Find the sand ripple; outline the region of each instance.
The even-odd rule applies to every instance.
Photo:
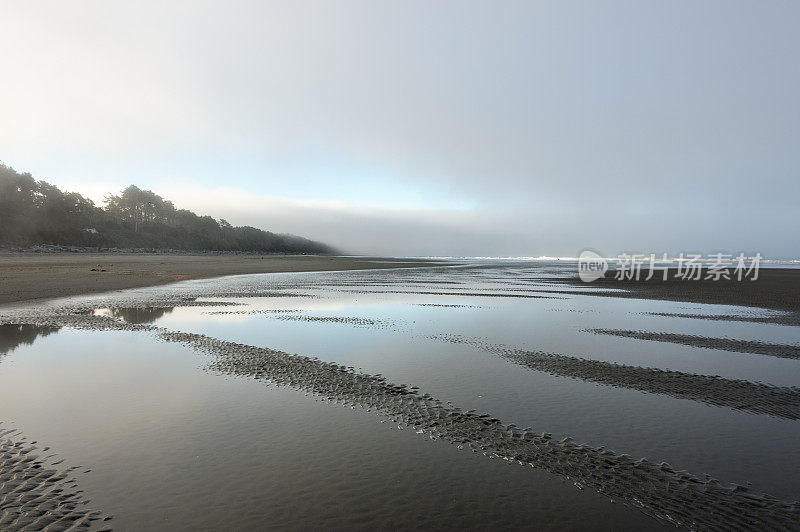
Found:
[[[675,471],[666,463],[656,464],[603,449],[576,444],[569,439],[554,442],[548,434],[537,434],[474,411],[466,412],[407,386],[390,383],[382,376],[359,373],[350,368],[312,358],[259,347],[224,341],[193,333],[162,331],[158,334],[166,341],[179,342],[215,356],[211,369],[224,374],[244,376],[301,389],[330,400],[366,408],[390,417],[401,426],[407,425],[432,438],[442,438],[485,455],[539,468],[572,480],[581,489],[588,488],[638,508],[650,516],[677,525],[714,530],[744,528],[773,529],[795,529],[800,527],[800,505],[782,502],[768,495],[751,493],[747,488],[735,485],[724,485],[709,477],[701,479],[684,471]]]
[[[476,347],[538,371],[616,387],[620,387],[697,401],[712,405],[788,419],[800,419],[800,388],[776,386],[758,382],[688,373],[671,370],[626,365],[539,351],[530,351],[497,344],[491,344],[477,338],[469,338],[458,335],[437,335],[430,338]]]
[[[57,466],[59,462],[53,462],[47,457],[43,458],[38,455],[36,446],[27,442],[16,430],[0,429],[0,530],[82,530],[97,529],[110,518],[86,507],[87,501],[76,487],[76,480],[70,476],[76,467],[60,470]]]
[[[767,342],[708,337],[695,335],[629,330],[607,329],[585,329],[586,332],[652,341],[674,343],[693,347],[706,348],[733,352],[766,355],[781,358],[800,359],[800,345],[782,344]]]
[[[153,332],[166,341],[179,342],[215,357],[210,369],[225,374],[243,376],[307,391],[327,400],[366,408],[432,438],[442,438],[462,448],[523,465],[532,466],[569,479],[579,488],[589,488],[638,509],[664,522],[704,529],[800,529],[800,507],[735,485],[724,485],[710,477],[699,478],[684,471],[676,471],[666,463],[656,464],[601,448],[577,444],[568,439],[554,441],[549,434],[518,429],[486,414],[466,412],[408,386],[388,382],[384,377],[356,372],[352,368],[266,348],[224,341],[197,334],[178,332],[103,316],[63,313],[63,309],[53,308],[33,316],[16,315],[11,322],[97,330],[137,330]],[[497,346],[481,346],[493,353],[540,371],[601,383],[696,400],[710,404],[793,419],[800,419],[800,389],[779,387],[746,381],[615,364],[562,355]],[[60,511],[82,525],[91,521],[78,507],[79,495],[67,495],[74,492],[49,490],[37,492],[35,487],[54,478],[56,483],[67,481],[56,473],[40,478],[33,474],[30,489],[20,494],[35,507],[42,505],[51,511]],[[0,479],[18,478],[8,471],[24,471],[37,460],[26,450],[22,458],[13,442],[0,447]],[[4,520],[21,505],[2,501],[0,508]],[[475,293],[430,292],[445,295],[479,295]],[[459,343],[470,343],[456,337],[442,339]]]

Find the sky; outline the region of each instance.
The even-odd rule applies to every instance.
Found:
[[[181,207],[243,225],[302,235],[359,254],[461,256],[576,256],[587,247],[612,257],[620,253],[756,253],[773,257],[800,257],[800,59],[800,2],[792,0],[560,1],[215,1],[0,1],[0,162],[100,202],[130,184],[155,191]]]

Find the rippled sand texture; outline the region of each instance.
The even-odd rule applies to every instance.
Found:
[[[160,336],[166,340],[183,342],[221,358],[210,368],[222,373],[253,377],[306,390],[342,403],[374,409],[432,438],[444,438],[474,451],[535,467],[573,479],[579,488],[590,487],[612,498],[618,498],[640,508],[649,515],[679,525],[715,529],[726,529],[751,526],[766,529],[792,528],[800,523],[800,504],[788,504],[766,495],[754,494],[741,487],[722,485],[714,479],[700,479],[686,472],[675,472],[667,463],[653,464],[643,459],[635,460],[628,456],[577,444],[567,439],[555,442],[546,434],[536,434],[471,411],[464,412],[426,394],[421,395],[404,385],[395,385],[378,376],[361,374],[343,366],[272,350],[217,340],[193,334],[164,332]],[[720,527],[720,518],[726,519]]]
[[[800,388],[777,386],[739,379],[728,379],[716,376],[701,375],[661,369],[625,365],[538,351],[527,351],[496,344],[488,344],[478,339],[450,335],[433,337],[456,344],[472,345],[538,371],[608,385],[703,402],[708,404],[790,419],[800,419]]]
[[[759,354],[781,358],[800,359],[800,345],[783,344],[759,341],[740,340],[725,338],[711,338],[703,336],[671,333],[663,333],[643,331],[604,329],[588,329],[589,332],[631,338],[661,342],[668,342],[695,347],[708,348],[741,353]]]
[[[79,467],[63,469],[57,467],[61,461],[48,456],[41,457],[35,444],[26,441],[15,429],[4,429],[0,424],[0,530],[81,530],[98,529],[98,524],[106,521],[110,518],[95,510],[91,510],[77,486],[77,481],[73,475],[78,473]]]
[[[475,352],[461,364],[502,369],[496,374],[525,381],[527,375],[565,377],[590,388],[575,387],[583,393],[637,391],[665,402],[683,398],[695,406],[749,414],[757,427],[762,418],[793,425],[800,417],[800,389],[795,385],[779,385],[753,378],[716,375],[708,369],[713,361],[725,371],[745,373],[763,361],[768,371],[791,383],[800,343],[786,298],[765,296],[761,300],[780,303],[765,309],[782,313],[777,315],[751,308],[744,314],[736,307],[696,306],[688,313],[673,305],[664,311],[641,312],[647,305],[626,291],[623,297],[608,289],[574,288],[572,270],[562,265],[478,264],[468,267],[329,274],[315,276],[242,278],[57,302],[45,307],[7,312],[0,319],[25,337],[21,323],[54,331],[61,327],[91,331],[119,330],[151,335],[166,342],[181,344],[211,357],[208,371],[301,390],[325,400],[370,411],[402,428],[410,427],[423,437],[451,442],[459,449],[540,469],[639,510],[660,522],[700,529],[800,529],[800,505],[704,475],[677,470],[667,463],[636,459],[621,452],[552,437],[545,426],[521,429],[495,412],[461,409],[439,393],[424,393],[417,385],[344,365],[324,352],[295,353],[258,341],[296,343],[304,336],[324,338],[352,334],[390,335],[381,346],[402,345],[413,351],[431,349],[429,372],[456,370],[431,345]],[[526,333],[515,319],[521,311],[546,324],[535,334]],[[507,383],[488,380],[471,394],[494,392]],[[738,335],[757,335],[745,338],[720,334],[727,322],[739,324]],[[606,297],[633,300],[634,306],[602,306]],[[645,320],[651,330],[622,327],[630,320]],[[0,479],[18,462],[0,460]],[[284,327],[295,327],[298,337],[281,337]],[[52,495],[40,494],[36,500],[52,507]],[[728,368],[727,358],[744,359],[744,365]],[[650,353],[647,347],[663,345],[672,350]],[[786,458],[790,472],[798,458],[774,456],[775,460]],[[379,368],[382,360],[376,355],[365,360]],[[213,317],[214,334],[201,333]],[[671,357],[685,368],[668,369]],[[496,309],[503,319],[488,323]],[[225,329],[238,324],[249,324],[249,328]],[[434,313],[428,322],[418,312]],[[455,325],[455,312],[465,320]],[[339,355],[349,356],[346,343]],[[488,329],[495,337],[479,336]],[[238,339],[243,333],[257,340]]]
[[[219,340],[196,334],[176,332],[113,320],[103,316],[70,317],[64,321],[71,325],[91,329],[151,330],[164,340],[183,343],[219,358],[208,368],[219,373],[257,378],[271,383],[299,388],[340,403],[368,408],[433,439],[442,438],[485,455],[539,468],[569,478],[580,488],[591,488],[609,497],[634,506],[655,518],[679,525],[713,529],[726,529],[750,526],[773,529],[791,528],[800,524],[800,506],[783,502],[767,495],[753,493],[740,486],[726,486],[711,478],[700,478],[683,471],[675,471],[667,463],[655,464],[603,449],[577,444],[568,439],[554,442],[549,434],[517,429],[515,425],[472,411],[464,412],[427,394],[420,394],[409,386],[390,383],[381,376],[364,374],[336,364],[264,348]]]

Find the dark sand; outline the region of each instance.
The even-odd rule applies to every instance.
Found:
[[[221,340],[199,334],[171,331],[152,326],[126,323],[106,317],[71,314],[55,319],[62,325],[99,330],[111,329],[149,331],[164,341],[181,343],[214,357],[207,369],[217,374],[246,377],[275,385],[303,390],[319,398],[348,406],[365,408],[428,437],[448,441],[463,449],[505,460],[510,463],[537,468],[567,478],[581,489],[589,488],[637,509],[663,523],[709,530],[727,528],[794,529],[798,522],[798,506],[739,486],[723,484],[711,477],[700,478],[685,471],[677,471],[667,463],[657,463],[574,442],[568,438],[558,441],[546,433],[537,433],[471,410],[465,411],[406,385],[392,383],[382,376],[368,374],[334,363],[262,347]],[[78,522],[103,519],[103,514],[84,507],[83,500],[72,500],[76,496],[69,492],[62,494],[76,510],[68,514],[68,519]],[[46,511],[51,498],[41,495],[28,505],[43,519],[53,519],[53,513]],[[0,462],[0,472],[4,472],[8,465]],[[18,520],[21,516],[13,513],[8,519]],[[641,375],[634,375],[633,381],[641,381]],[[724,526],[720,527],[720,519],[724,515]],[[55,478],[68,478],[63,474]]]
[[[800,419],[800,388],[779,386],[738,379],[734,379],[601,361],[563,354],[525,350],[499,344],[488,343],[479,338],[470,338],[454,335],[445,335],[431,338],[456,344],[471,345],[531,369],[555,375],[616,387],[669,396],[747,412],[794,420]]]
[[[415,267],[438,264],[433,261],[360,257],[301,255],[203,255],[181,254],[66,254],[1,253],[0,258],[0,305],[17,302],[37,300],[157,285],[183,280],[242,274],[350,270],[404,267]]]
[[[647,276],[647,270],[642,270],[641,280],[615,280],[611,271],[605,277],[589,283],[583,283],[576,277],[568,280],[567,284],[595,289],[622,289],[624,292],[606,291],[598,291],[593,294],[611,297],[625,297],[725,305],[736,305],[782,311],[794,314],[800,314],[800,269],[778,268],[762,268],[756,281],[745,280],[741,281],[723,279],[716,281],[703,279],[698,281],[682,280],[675,277],[676,270],[671,270],[667,280],[662,280],[660,272],[656,272],[654,278],[649,281],[644,280]]]
[[[674,343],[693,347],[713,349],[739,353],[757,354],[782,358],[800,359],[800,345],[724,338],[718,338],[694,335],[633,330],[605,329],[586,329],[586,332],[652,341]]]
[[[462,410],[406,385],[392,383],[380,375],[373,375],[329,362],[254,345],[241,344],[192,333],[180,332],[84,313],[77,307],[52,313],[35,312],[31,315],[14,317],[20,323],[34,323],[46,327],[65,327],[95,330],[147,331],[165,341],[181,343],[213,357],[209,370],[220,374],[240,376],[303,390],[318,397],[352,406],[362,406],[431,438],[448,441],[464,449],[547,471],[570,479],[580,488],[587,487],[637,508],[663,522],[697,528],[741,528],[796,529],[800,513],[799,507],[736,485],[724,485],[711,478],[699,478],[684,471],[676,471],[668,464],[638,460],[606,449],[577,444],[568,439],[554,441],[550,435],[516,427],[485,414]],[[596,361],[567,355],[525,350],[477,341],[479,347],[534,370],[614,386],[694,400],[718,406],[789,419],[797,419],[800,390],[747,381]],[[780,300],[781,283],[765,286],[762,301]],[[351,325],[376,326],[377,320],[339,318],[339,322]],[[730,294],[744,285],[722,289],[730,303],[742,294]],[[454,336],[438,338],[455,343],[471,343],[470,339]],[[659,299],[672,299],[669,288],[662,286]],[[621,297],[647,297],[634,288]],[[148,321],[135,308],[136,321]],[[620,295],[601,290],[596,295]],[[186,300],[185,304],[209,304]],[[45,496],[37,501],[49,503]],[[526,296],[503,294],[507,297]]]
[[[34,442],[30,442],[15,429],[8,429],[0,425],[0,488],[0,530],[89,530],[95,522],[101,522],[111,518],[88,507],[88,502],[76,485],[77,467],[59,468],[61,461],[42,456]]]
[[[548,433],[537,433],[471,410],[465,411],[406,385],[392,383],[382,376],[363,373],[338,364],[267,348],[220,340],[199,334],[171,331],[153,326],[130,324],[106,317],[74,314],[58,318],[61,324],[99,330],[109,329],[151,331],[164,341],[181,343],[213,357],[208,370],[222,375],[241,376],[275,385],[303,390],[319,398],[353,407],[365,408],[433,439],[442,439],[467,450],[542,470],[568,478],[579,488],[589,488],[633,507],[665,523],[695,528],[718,529],[720,517],[724,516],[726,528],[792,529],[798,522],[798,509],[795,505],[733,485],[725,485],[710,477],[702,478],[674,469],[668,463],[656,463],[600,448],[577,444],[568,438],[556,442]],[[92,518],[99,518],[101,514],[91,512]]]
[[[523,465],[528,465],[572,479],[581,488],[590,487],[609,497],[626,500],[646,514],[678,526],[709,529],[718,528],[720,516],[725,516],[727,526],[777,529],[794,527],[798,521],[798,507],[765,495],[755,494],[734,486],[724,486],[715,479],[702,479],[682,471],[676,471],[667,463],[656,464],[643,459],[638,460],[603,449],[577,444],[568,439],[554,441],[548,433],[538,434],[471,411],[464,411],[406,386],[390,383],[383,376],[365,374],[343,366],[275,350],[223,341],[198,334],[163,331],[159,336],[166,341],[183,343],[217,357],[210,369],[222,374],[244,376],[276,384],[298,388],[333,401],[374,410],[433,438],[442,438],[467,449]]]

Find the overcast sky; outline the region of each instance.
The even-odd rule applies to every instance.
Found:
[[[775,257],[800,256],[800,1],[745,1],[438,1],[122,2],[0,1],[0,161],[97,200],[132,183],[172,199],[176,205],[230,221],[322,240],[351,252],[399,255],[574,256],[588,246],[610,256],[622,252],[758,252]]]

